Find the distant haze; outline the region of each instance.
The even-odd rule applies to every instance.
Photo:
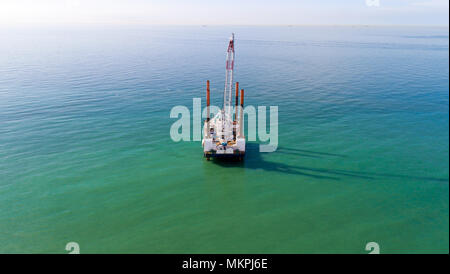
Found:
[[[443,25],[448,26],[449,16],[449,0],[322,0],[280,0],[276,1],[258,0],[235,0],[219,1],[193,0],[189,1],[175,0],[59,0],[0,0],[0,25],[33,24],[151,24],[178,25],[287,25],[308,24],[321,25],[336,24],[343,25],[354,24],[377,25]]]

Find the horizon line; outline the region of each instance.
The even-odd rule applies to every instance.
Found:
[[[53,26],[57,27],[70,26],[103,26],[107,25],[114,26],[181,26],[220,27],[230,26],[243,27],[268,27],[272,26],[281,27],[281,26],[288,27],[304,27],[311,26],[309,27],[320,26],[357,27],[446,27],[450,27],[449,23],[445,25],[435,24],[366,24],[361,23],[351,24],[341,24],[337,23],[333,24],[268,24],[199,24],[172,24],[168,23],[164,24],[152,23],[137,23],[115,22],[91,22],[57,23],[47,23],[43,22],[39,23],[30,22],[22,23],[4,24],[0,23],[0,27],[25,26],[31,26],[35,27],[42,26]]]

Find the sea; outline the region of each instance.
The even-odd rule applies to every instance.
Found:
[[[20,26],[0,28],[0,253],[69,253],[65,245],[75,241],[81,253],[368,253],[367,243],[375,242],[381,253],[449,253],[449,28],[416,26],[210,26],[81,25],[77,26]],[[200,97],[203,108],[206,100],[206,81],[211,80],[211,103],[221,107],[225,80],[225,59],[230,33],[235,33],[235,79],[245,91],[245,106],[266,106],[269,125],[269,106],[278,106],[278,144],[275,152],[260,152],[260,138],[248,142],[246,156],[242,162],[206,161],[200,141],[188,140],[174,141],[170,134],[171,126],[179,119],[170,117],[171,110],[178,105],[193,110],[193,100]]]

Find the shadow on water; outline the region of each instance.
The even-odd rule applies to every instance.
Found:
[[[331,153],[319,152],[301,149],[289,148],[279,147],[276,152],[286,154],[290,154],[290,155],[306,157],[317,158],[321,158],[329,156],[336,157],[345,158],[349,158],[345,155],[343,155]]]
[[[259,144],[255,143],[247,143],[245,160],[241,162],[227,159],[213,159],[211,162],[225,168],[230,167],[244,167],[250,169],[258,169],[262,170],[302,176],[318,179],[335,180],[339,180],[342,178],[357,178],[369,180],[374,180],[384,178],[394,178],[431,181],[440,182],[447,182],[449,178],[442,178],[426,177],[402,175],[356,171],[339,169],[321,168],[317,168],[293,165],[276,162],[267,161],[264,157],[264,153],[259,153]],[[334,157],[337,158],[350,158],[346,155],[336,154],[332,153],[311,151],[302,149],[279,147],[275,153],[279,153],[299,157],[324,158]]]

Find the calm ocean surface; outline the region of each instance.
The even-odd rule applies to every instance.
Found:
[[[449,252],[449,28],[398,27],[114,27],[68,28],[1,28],[0,36],[0,253],[66,253],[65,244],[74,241],[80,244],[81,253],[365,253],[366,242],[378,242],[382,253]],[[168,130],[175,120],[168,117],[174,105],[192,106],[192,99],[200,96],[205,103],[205,80],[211,80],[213,104],[221,105],[225,74],[225,52],[231,31],[236,33],[236,79],[246,91],[245,105],[279,106],[279,149],[273,153],[258,153],[258,142],[250,143],[243,165],[204,161],[200,142],[172,142]]]

